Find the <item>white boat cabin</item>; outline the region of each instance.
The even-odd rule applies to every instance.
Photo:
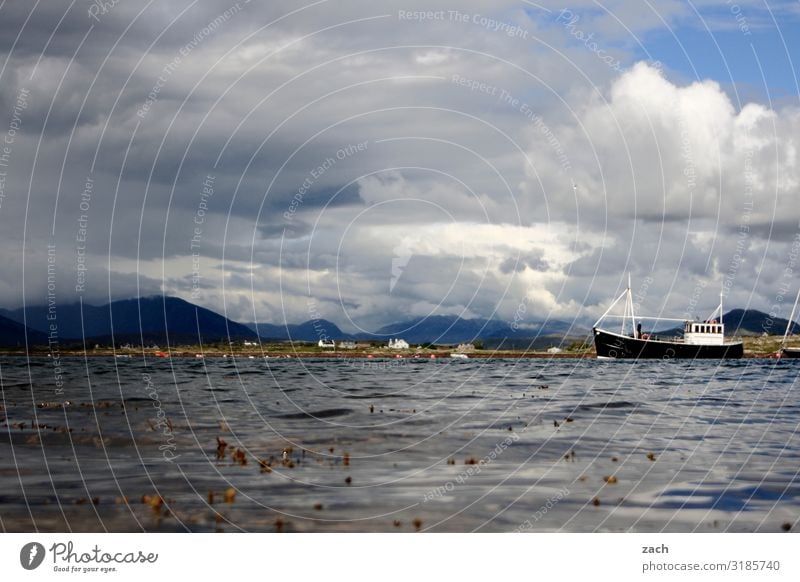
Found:
[[[724,345],[724,324],[719,323],[715,320],[700,322],[688,321],[684,322],[684,342],[688,344],[697,345]]]

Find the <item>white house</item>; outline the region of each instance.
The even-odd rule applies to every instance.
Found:
[[[409,349],[410,346],[408,342],[400,338],[395,339],[390,339],[389,341],[388,348],[398,350],[405,349]]]
[[[334,341],[329,339],[320,339],[318,343],[318,346],[322,348],[335,349],[336,346]]]

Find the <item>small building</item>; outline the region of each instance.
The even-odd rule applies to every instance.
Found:
[[[388,348],[397,350],[406,349],[410,348],[410,344],[403,339],[398,338],[396,339],[390,339],[389,341]]]
[[[329,349],[335,349],[336,345],[334,341],[329,339],[320,339],[318,343],[318,346],[322,348]]]
[[[454,351],[461,353],[468,352],[472,352],[476,350],[475,345],[471,343],[463,343],[458,345]]]
[[[339,344],[339,348],[342,349],[351,350],[356,349],[356,342],[352,341],[341,341]]]
[[[257,342],[253,342],[245,340],[244,342],[244,346],[254,346],[258,345]]]
[[[547,353],[550,354],[558,354],[562,352],[563,351],[561,348],[557,347],[551,347],[547,349]]]

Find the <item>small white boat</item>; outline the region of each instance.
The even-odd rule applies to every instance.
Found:
[[[451,352],[450,357],[456,359],[469,359],[469,357],[467,354],[459,353],[452,353]]]

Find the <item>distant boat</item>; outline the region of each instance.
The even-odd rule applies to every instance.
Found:
[[[469,357],[467,354],[459,353],[452,353],[451,352],[450,357],[456,359],[469,359]]]
[[[628,287],[611,305],[593,327],[594,342],[598,359],[734,359],[743,357],[743,342],[739,340],[725,341],[725,327],[722,321],[722,302],[712,315],[704,321],[690,321],[683,319],[638,316],[634,314],[634,302],[629,278]],[[642,332],[642,320],[682,322],[683,326],[683,338],[674,337],[662,338],[650,333]],[[598,327],[604,318],[622,318],[619,333]],[[626,302],[623,315],[609,315],[610,311],[624,298]],[[630,323],[630,331],[626,331],[626,323]],[[719,311],[719,321],[714,319]]]
[[[800,290],[798,290],[798,294],[796,299],[783,337],[778,355],[781,358],[796,359],[800,359],[800,348],[794,347],[787,347],[786,344],[788,338],[793,330],[794,322],[793,324],[794,317],[800,298]]]

